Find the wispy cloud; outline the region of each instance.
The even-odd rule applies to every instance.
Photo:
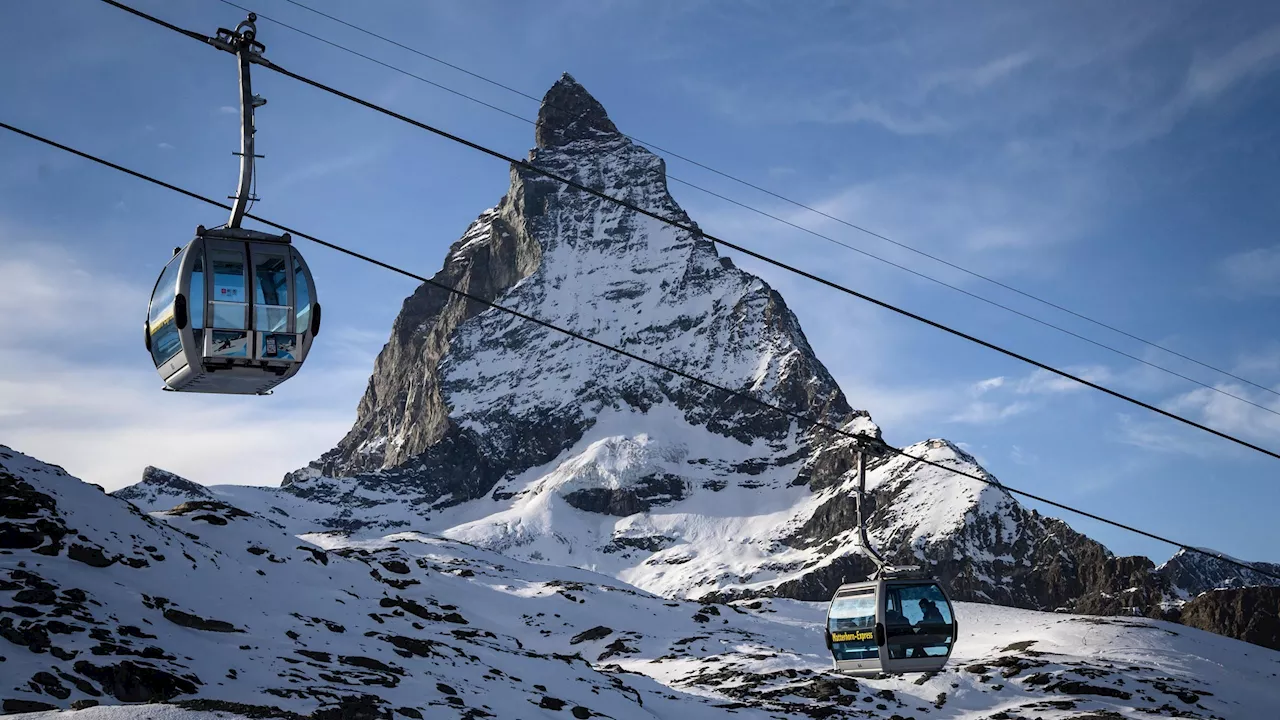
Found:
[[[1201,102],[1213,100],[1219,95],[1248,77],[1255,74],[1274,70],[1280,66],[1280,24],[1262,30],[1240,42],[1221,54],[1198,57],[1188,72],[1183,92],[1190,101]]]
[[[1075,381],[1041,369],[1036,369],[1027,376],[1019,380],[1016,385],[1016,391],[1021,394],[1053,394],[1073,392],[1086,389],[1086,386]],[[1114,374],[1108,367],[1100,365],[1065,367],[1063,371],[1094,383],[1106,383],[1114,378]]]
[[[164,150],[171,150],[175,149],[175,146],[167,142],[162,142],[157,144],[157,148]]]
[[[1033,453],[1026,451],[1018,445],[1013,445],[1010,450],[1009,456],[1011,461],[1018,465],[1027,466],[1033,466],[1039,464],[1040,460],[1039,456]]]
[[[264,192],[278,193],[291,188],[338,174],[349,172],[377,161],[387,151],[384,146],[375,145],[363,147],[353,152],[321,159],[301,165],[276,177],[266,176],[261,179]]]
[[[1220,261],[1217,268],[1217,274],[1225,292],[1229,295],[1238,297],[1259,296],[1280,296],[1280,244],[1265,248],[1259,248],[1229,255]]]
[[[1210,457],[1215,450],[1204,437],[1191,435],[1174,429],[1166,422],[1158,420],[1138,419],[1128,414],[1118,414],[1116,418],[1119,429],[1113,437],[1118,442],[1145,450],[1163,454],[1187,455],[1200,458]]]
[[[1165,408],[1172,412],[1186,415],[1218,430],[1262,443],[1280,446],[1280,413],[1280,397],[1268,393],[1254,392],[1240,384],[1223,384],[1216,387],[1239,397],[1243,397],[1260,406],[1250,405],[1205,388],[1196,389],[1178,396],[1164,403]]]
[[[969,386],[968,393],[972,399],[951,415],[947,421],[951,423],[981,425],[997,424],[1012,417],[1031,410],[1033,406],[1029,403],[1021,400],[1005,401],[991,396],[999,394],[999,390],[1005,386],[1007,378],[1000,376],[979,381]]]

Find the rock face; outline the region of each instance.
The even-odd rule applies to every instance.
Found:
[[[1275,576],[1280,575],[1280,564],[1259,562],[1247,563],[1262,572],[1253,572],[1215,558],[1180,549],[1172,558],[1156,569],[1176,590],[1180,596],[1190,598],[1218,588],[1237,588],[1253,586],[1271,586],[1280,585],[1280,581]]]
[[[1280,587],[1246,587],[1240,588],[1214,590],[1201,594],[1184,605],[1181,612],[1181,620],[1183,624],[1280,651]]]
[[[144,470],[140,483],[110,493],[115,497],[128,501],[145,510],[164,510],[188,501],[203,500],[211,500],[214,496],[206,487],[164,470],[148,465]]]
[[[430,499],[456,503],[481,497],[500,480],[549,462],[580,439],[603,411],[671,403],[691,422],[746,442],[758,438],[778,440],[791,433],[790,421],[756,405],[666,377],[638,363],[564,337],[424,284],[404,305],[359,406],[355,427],[333,451],[285,480],[291,491],[306,493],[305,482],[313,478],[368,475],[364,482],[399,487],[410,485]],[[831,376],[816,358],[784,300],[763,282],[720,258],[711,242],[561,185],[523,167],[512,167],[511,189],[495,208],[483,213],[451,250],[436,280],[607,342],[618,343],[686,371],[701,374],[829,422],[846,423],[867,414],[851,409]],[[623,138],[597,101],[567,74],[549,92],[540,112],[531,164],[624,198],[648,210],[693,225],[667,191],[663,160]]]

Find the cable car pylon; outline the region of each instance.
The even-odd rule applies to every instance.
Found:
[[[855,500],[860,546],[876,568],[866,581],[840,584],[829,604],[824,630],[825,643],[832,654],[834,670],[858,676],[938,671],[945,665],[954,646],[958,629],[952,605],[939,582],[925,574],[918,565],[890,566],[869,538],[866,525],[866,449],[859,447],[857,459],[858,480]]]
[[[237,56],[240,97],[240,176],[227,224],[213,229],[197,226],[195,239],[175,251],[153,288],[145,329],[146,346],[168,391],[264,395],[299,371],[320,328],[321,311],[312,274],[287,233],[276,235],[240,227],[253,197],[255,158],[255,110],[267,101],[252,92],[251,69],[254,64],[272,66],[263,56],[266,47],[256,39],[255,14],[251,13],[233,30],[219,28],[215,37],[202,38],[214,47]]]

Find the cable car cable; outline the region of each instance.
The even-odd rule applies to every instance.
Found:
[[[1039,361],[832,281],[680,222],[532,164],[379,105],[284,68],[264,58],[255,61],[264,68],[439,136],[585,193],[682,230],[696,234],[712,242],[774,266],[948,333],[1163,416],[1280,460],[1280,453],[1271,450]],[[214,47],[209,38],[197,32],[184,29],[114,0],[100,0],[105,3]]]
[[[1279,411],[1106,344],[947,282],[831,237],[773,214],[667,173],[667,179],[686,186],[759,215],[827,241],[990,305],[1126,358],[1279,417]],[[270,17],[257,13],[257,17],[292,31],[475,103],[528,124],[535,125],[535,121],[365,54]],[[247,8],[230,0],[217,0],[224,4],[249,12]],[[643,141],[628,137],[643,146]]]
[[[869,229],[720,170],[688,157],[630,135],[622,134],[636,143],[695,166],[814,214],[894,245],[1025,297],[1093,324],[1267,392],[1280,397],[1280,391],[1252,381],[1094,318],[1010,285]],[[535,102],[543,102],[539,98],[497,81],[342,19],[308,6],[296,0],[284,0],[291,4],[354,30],[395,46]],[[669,179],[787,224],[791,223],[672,176],[668,175]],[[411,74],[342,46],[262,15],[258,13],[260,17],[401,72]],[[424,80],[432,85],[517,118],[528,121],[522,117],[428,80]],[[857,252],[867,253],[828,237],[800,228],[828,241]],[[1274,411],[1225,392],[1225,394],[1274,413]],[[246,9],[228,0],[219,0],[244,11]],[[1075,334],[1034,318],[1030,318],[1070,334]],[[1173,371],[1140,360],[1140,361],[1176,375]],[[1102,344],[1085,338],[1081,338],[1097,344]],[[983,301],[999,304],[979,297]],[[1022,315],[1017,310],[1010,311]]]
[[[1194,553],[1213,558],[1234,566],[1278,580],[1280,576],[1229,557],[1159,535],[1004,484],[992,478],[983,477],[908,453],[882,440],[851,432],[750,395],[581,334],[459,289],[265,218],[245,213],[247,217],[297,237],[301,237],[331,249],[546,328],[658,369],[775,411],[816,428],[826,430],[899,456],[967,478],[1130,532]],[[0,121],[1,128],[202,202],[227,210],[229,205],[110,161]]]

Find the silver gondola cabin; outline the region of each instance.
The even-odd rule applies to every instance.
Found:
[[[865,453],[858,452],[857,518],[861,544],[877,567],[874,575],[866,581],[840,585],[832,597],[824,624],[825,644],[831,653],[835,670],[857,676],[938,671],[945,665],[955,644],[958,628],[953,608],[942,586],[914,566],[899,568],[888,566],[867,537],[863,508],[865,485]]]
[[[321,309],[317,299],[315,283],[301,254],[291,245],[289,234],[276,235],[240,228],[251,194],[255,158],[254,149],[254,110],[267,102],[251,92],[250,65],[269,63],[261,56],[266,47],[255,40],[254,13],[232,31],[220,28],[212,44],[237,56],[239,66],[241,127],[240,178],[228,225],[214,229],[197,228],[195,240],[176,250],[155,284],[144,329],[146,347],[167,390],[227,394],[264,394],[298,372],[320,327]]]

